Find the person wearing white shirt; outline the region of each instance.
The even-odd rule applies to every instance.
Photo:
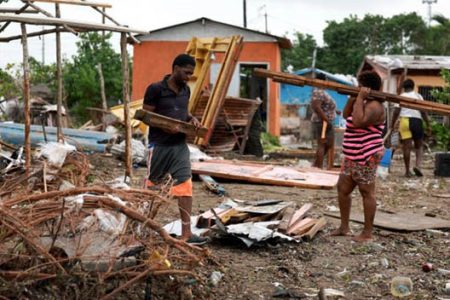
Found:
[[[414,174],[419,177],[423,176],[421,168],[423,153],[424,128],[423,123],[424,120],[429,130],[430,128],[429,119],[426,113],[417,110],[401,107],[396,103],[393,114],[391,128],[393,128],[398,118],[400,117],[400,122],[399,131],[402,143],[403,153],[405,168],[405,176],[409,177],[413,176],[410,170],[410,155],[414,142],[414,146],[416,157],[415,167],[413,169]],[[411,98],[423,101],[422,95],[414,91],[414,80],[408,79],[403,82],[403,88],[404,92],[399,96]]]

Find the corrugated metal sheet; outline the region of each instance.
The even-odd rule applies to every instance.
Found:
[[[416,69],[419,70],[438,70],[443,68],[446,69],[450,69],[450,56],[423,56],[401,55],[369,55],[365,58],[370,64],[378,66],[388,70],[401,69],[406,68],[410,70]]]

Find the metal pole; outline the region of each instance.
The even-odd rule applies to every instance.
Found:
[[[267,13],[266,11],[264,15],[265,17],[265,32],[268,33],[268,26],[267,17]]]
[[[247,13],[246,4],[246,0],[243,0],[243,24],[244,28],[247,28]]]
[[[57,142],[63,142],[64,140],[62,130],[62,100],[63,96],[62,77],[62,71],[61,48],[61,34],[59,30],[59,25],[56,28],[56,58],[57,70],[56,74],[57,80],[57,115],[56,119],[57,127]],[[56,18],[61,18],[60,8],[59,4],[55,4],[55,14]]]

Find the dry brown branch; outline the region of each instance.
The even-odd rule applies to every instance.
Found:
[[[101,298],[103,300],[113,299],[114,296],[121,291],[128,287],[137,282],[141,279],[148,275],[152,270],[153,269],[148,269],[146,270],[125,283],[114,290],[112,292]]]
[[[8,214],[5,209],[0,209],[0,214],[2,217],[0,221],[4,226],[11,230],[15,232],[27,242],[27,244],[31,246],[34,250],[54,263],[56,267],[60,269],[64,273],[66,273],[65,269],[57,262],[55,258],[39,245],[31,240],[28,235],[33,235],[30,229],[27,233],[21,228],[27,228],[26,224],[24,224],[19,220],[12,216],[12,214]]]

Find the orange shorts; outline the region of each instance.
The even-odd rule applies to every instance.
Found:
[[[193,180],[189,179],[188,180],[176,185],[172,186],[169,192],[170,195],[178,197],[192,197],[193,193],[192,192],[192,181]],[[147,188],[149,188],[156,185],[154,183],[147,179],[146,184]]]

